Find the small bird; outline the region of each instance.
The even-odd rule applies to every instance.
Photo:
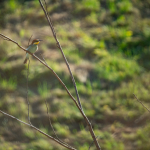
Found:
[[[39,39],[34,39],[31,44],[30,44],[26,50],[32,53],[35,53],[38,49],[38,45],[40,41],[43,41]],[[27,53],[26,52],[26,57],[24,61],[24,64],[26,64],[29,58],[29,54]]]

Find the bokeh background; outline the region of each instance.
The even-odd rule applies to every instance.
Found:
[[[106,150],[150,150],[150,145],[149,141],[150,137],[150,113],[134,98],[133,93],[140,99],[147,108],[150,108],[150,30],[150,0],[47,0],[47,7],[50,15],[60,43],[67,58],[76,81],[77,86],[85,113],[91,122],[95,133],[102,148]],[[87,150],[92,141],[85,122],[75,105],[57,79],[47,68],[42,66],[36,59],[31,58],[30,64],[29,83],[29,89],[30,113],[31,121],[34,125],[50,135],[54,136],[53,132],[49,125],[48,118],[46,111],[45,100],[48,102],[50,118],[58,136],[62,140],[73,146],[79,150]],[[75,98],[76,97],[72,82],[65,63],[53,37],[44,14],[37,0],[32,1],[28,0],[0,0],[0,32],[16,41],[24,47],[28,46],[29,38],[33,35],[32,39],[37,38],[44,40],[39,44],[39,51],[35,54],[41,58],[40,53],[43,55],[48,64],[60,77],[66,85]],[[27,80],[26,76],[27,72],[27,65],[23,64],[25,53],[14,44],[0,38],[0,109],[22,120],[27,122],[27,115],[26,90]],[[0,114],[0,150],[52,150],[65,149],[56,143],[40,134],[31,128]],[[95,146],[91,145],[91,150],[96,150]]]

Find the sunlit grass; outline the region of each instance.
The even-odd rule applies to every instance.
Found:
[[[35,135],[34,131],[26,128],[23,129],[24,133],[24,136],[28,137],[30,139],[35,139]]]
[[[66,137],[70,135],[70,132],[68,126],[57,123],[58,124],[54,124],[54,128],[55,128],[59,136],[61,136]]]
[[[45,81],[43,84],[39,84],[38,89],[39,95],[40,93],[41,98],[46,99],[48,97],[50,92],[49,92],[47,83]]]
[[[100,76],[102,79],[102,77],[109,80],[114,81],[120,81],[128,77],[132,77],[132,76],[137,74],[140,73],[140,68],[136,62],[132,60],[121,58],[119,58],[114,56],[110,56],[103,59],[100,61],[99,62],[96,66],[95,70],[97,71]]]
[[[137,134],[135,135],[133,140],[136,141],[137,146],[138,144],[139,149],[143,149],[148,150],[150,147],[148,139],[150,138],[149,130],[150,128],[149,121],[146,126],[143,127],[138,129],[137,132]]]
[[[35,142],[34,140],[30,146],[30,143],[27,147],[27,149],[31,149],[36,150],[42,149],[51,150],[53,147],[48,143],[50,142],[42,138],[39,138],[41,139],[37,139]]]
[[[89,96],[92,95],[92,89],[90,81],[87,81],[85,86],[83,83],[77,82],[76,83],[77,87],[79,91],[79,93],[84,95],[84,94]]]
[[[149,20],[146,15],[141,14],[144,5],[134,6],[132,2],[128,0],[117,1],[113,0],[109,0],[105,3],[98,0],[83,0],[70,3],[72,2],[49,3],[48,10],[54,21],[54,27],[60,43],[73,71],[77,68],[86,60],[94,67],[88,68],[88,79],[90,78],[92,82],[88,80],[84,83],[79,82],[74,72],[76,83],[85,114],[89,117],[98,140],[102,148],[109,150],[114,149],[121,150],[125,150],[126,142],[133,142],[129,145],[130,149],[136,148],[149,150],[149,122],[145,123],[147,118],[146,117],[141,121],[143,128],[140,127],[140,124],[135,124],[135,120],[139,118],[145,116],[145,109],[134,99],[133,92],[148,108],[150,107],[149,98],[149,93],[150,89],[149,82],[149,37],[150,33],[149,26]],[[39,99],[48,99],[48,103],[50,107],[49,111],[55,128],[57,133],[60,137],[65,137],[72,145],[81,150],[88,149],[92,139],[84,123],[84,120],[77,108],[60,84],[54,83],[51,95],[51,84],[54,80],[52,73],[42,66],[31,57],[31,61],[29,77],[29,96],[32,102],[32,97],[39,97]],[[72,83],[67,69],[63,67],[64,60],[60,57],[55,58],[58,49],[55,41],[52,36],[48,37],[48,31],[44,23],[46,22],[43,11],[39,9],[40,7],[38,1],[32,1],[32,8],[27,1],[22,7],[18,2],[13,3],[9,0],[7,7],[8,14],[4,18],[5,23],[10,19],[11,21],[5,26],[4,33],[9,31],[8,36],[17,40],[17,36],[21,37],[19,44],[28,44],[27,40],[33,33],[44,38],[43,43],[40,48],[44,54],[49,51],[50,58],[46,55],[47,63],[61,78],[75,98],[76,98]],[[22,71],[16,73],[24,76],[21,79],[21,83],[16,79],[12,77],[0,78],[0,91],[1,100],[0,107],[6,110],[13,115],[18,116],[23,120],[27,120],[27,107],[26,103],[17,103],[17,105],[12,104],[12,96],[16,100],[19,96],[24,98],[26,96],[24,91],[26,83],[26,65]],[[7,75],[14,74],[13,70],[18,64],[23,65],[12,56],[19,54],[18,47],[7,41],[0,40],[1,47],[0,54],[0,67],[2,74]],[[60,149],[59,146],[42,137],[39,133],[35,133],[27,128],[23,133],[26,139],[31,139],[30,143],[25,143],[23,149],[31,149],[35,150],[44,149]],[[18,149],[1,137],[0,141],[3,149]],[[42,126],[41,130],[47,133],[52,133],[49,127]],[[46,109],[45,105],[40,107],[42,116]],[[61,13],[65,13],[67,17],[58,19]],[[137,125],[134,129],[127,122],[134,122],[132,126]],[[125,132],[127,128],[131,129],[131,133]],[[16,31],[13,35],[10,27]],[[90,150],[95,150],[94,143]],[[35,120],[36,115],[30,118]],[[51,50],[56,52],[53,56]],[[18,58],[21,59],[22,55],[18,55]],[[4,125],[9,127],[9,122]],[[36,109],[34,103],[32,108]],[[1,130],[3,136],[5,131]],[[8,94],[8,91],[15,92]],[[10,12],[13,12],[10,17],[9,14]],[[14,27],[11,22],[15,23]],[[39,125],[33,121],[38,127]],[[21,21],[18,20],[21,16]],[[23,141],[20,145],[23,146]],[[147,70],[144,69],[146,66]]]
[[[100,8],[100,2],[97,0],[92,0],[94,1],[88,0],[83,0],[79,3],[76,3],[76,7],[75,11],[74,9],[75,13],[86,12],[94,12],[99,10]]]
[[[11,77],[8,79],[0,77],[0,84],[1,82],[0,88],[5,90],[8,91],[12,91],[16,90],[17,86],[17,82],[16,78]]]

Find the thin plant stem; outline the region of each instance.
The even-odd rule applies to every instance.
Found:
[[[49,123],[52,129],[54,134],[58,140],[67,145],[68,145],[68,144],[59,139],[55,131],[50,118],[48,106],[47,101],[45,98],[45,103],[47,110],[47,114],[49,119]],[[43,58],[42,54],[40,54],[44,61],[47,66],[48,66],[47,61],[46,63],[44,56]]]
[[[96,137],[92,128],[92,126],[86,115],[85,115],[83,111],[75,99],[71,94],[64,83],[63,82],[59,77],[54,71],[53,69],[46,64],[40,59],[35,55],[32,53],[28,51],[17,43],[17,42],[13,40],[7,36],[4,35],[0,33],[0,36],[5,40],[10,41],[14,43],[20,48],[31,55],[35,58],[46,67],[51,71],[52,71],[52,72],[55,76],[65,89],[66,90],[68,94],[74,102],[75,104],[78,108],[80,112],[85,120],[87,124],[92,137],[96,146],[98,150],[102,150],[101,149],[99,145],[97,139],[96,141]]]
[[[30,59],[28,63],[27,74],[27,83],[26,87],[27,85],[26,90],[26,99],[28,107],[28,120],[31,125],[30,116],[30,108],[29,110],[30,106],[30,105],[28,97],[28,83],[29,71]]]
[[[61,53],[63,57],[65,62],[68,69],[73,83],[75,90],[78,102],[79,105],[82,110],[82,107],[79,96],[77,88],[75,81],[75,80],[72,73],[68,62],[65,56],[61,46],[56,35],[56,33],[52,24],[52,22],[50,16],[48,14],[46,1],[44,0],[46,7],[46,11],[45,9],[41,1],[42,0],[39,0],[39,2],[44,12],[50,27],[53,34],[53,38],[54,37],[58,47],[59,48]]]
[[[77,104],[76,100],[73,99],[76,104],[76,105],[83,116],[87,124],[92,137],[94,142],[97,149],[97,150],[101,150],[101,148],[97,140],[95,135],[91,124],[87,117],[83,111],[79,96],[75,81],[71,71],[70,67],[66,58],[64,54],[61,46],[58,40],[54,29],[52,23],[50,16],[48,14],[47,10],[45,10],[45,9],[41,1],[42,0],[39,0],[39,2],[45,14],[45,16],[47,20],[53,34],[54,39],[55,38],[57,45],[61,52],[67,66],[70,74],[71,76],[71,77],[75,90],[77,96],[78,104]],[[46,7],[47,7],[45,0],[44,0]]]
[[[29,45],[30,41],[33,35],[32,34],[28,42],[28,47]]]
[[[150,110],[138,99],[135,94],[133,94],[136,99],[139,103],[141,103],[142,106],[146,109],[147,109],[147,110],[150,114]]]
[[[76,150],[76,149],[70,146],[66,145],[65,144],[60,142],[60,141],[45,133],[31,124],[29,124],[25,122],[24,122],[17,118],[4,112],[0,110],[0,111],[2,114],[7,116],[20,122],[30,127],[31,127],[36,130],[42,134],[46,136],[50,139],[56,142],[66,148],[72,150]]]
[[[68,144],[59,139],[55,131],[50,118],[48,106],[47,101],[45,98],[45,103],[47,111],[47,114],[49,119],[49,123],[51,127],[56,138],[62,143],[65,143],[63,144],[70,146]]]
[[[94,142],[93,140],[90,145],[88,150],[90,150],[91,147]],[[98,137],[97,135],[96,140]]]

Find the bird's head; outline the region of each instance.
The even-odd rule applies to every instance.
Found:
[[[39,39],[35,39],[32,41],[32,45],[35,44],[33,45],[38,45],[40,41],[43,41]]]

